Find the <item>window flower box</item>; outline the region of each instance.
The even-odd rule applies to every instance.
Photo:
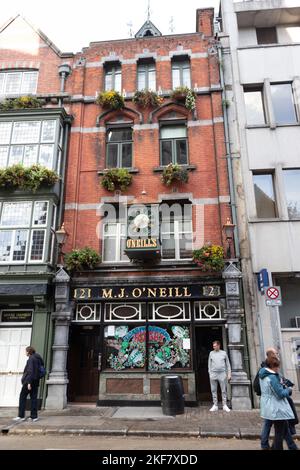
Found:
[[[118,92],[113,90],[109,91],[106,91],[100,92],[96,100],[96,103],[107,109],[116,110],[124,108],[125,104],[123,96]]]
[[[140,91],[136,91],[133,97],[133,102],[138,106],[142,108],[156,107],[160,106],[163,102],[163,98],[159,96],[156,92],[148,90],[142,90]]]
[[[123,168],[113,168],[106,171],[103,176],[101,182],[102,187],[108,191],[112,191],[119,190],[124,191],[131,185],[132,181],[132,176],[127,169]]]
[[[47,168],[37,164],[29,167],[24,167],[20,163],[4,169],[0,169],[0,189],[13,190],[13,191],[18,189],[23,190],[27,190],[35,192],[42,187],[49,187],[54,186],[59,179],[59,177],[57,173]]]
[[[19,109],[40,108],[44,105],[44,101],[30,95],[25,95],[27,96],[22,96],[15,98],[8,98],[0,102],[0,111],[5,111]]]
[[[223,270],[224,266],[224,251],[222,246],[209,244],[205,244],[202,248],[193,251],[193,259],[200,269],[205,272],[219,272]]]
[[[169,186],[173,183],[177,181],[183,183],[187,183],[189,175],[188,174],[188,169],[184,168],[177,164],[173,164],[171,163],[165,167],[162,174],[161,179],[163,183],[167,186]]]

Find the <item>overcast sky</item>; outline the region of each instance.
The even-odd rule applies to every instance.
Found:
[[[48,1],[42,0],[5,0],[0,10],[0,22],[1,26],[9,19],[19,13],[34,25],[41,29],[62,52],[77,52],[93,41],[127,38],[131,29],[134,35],[146,20],[148,0],[83,0],[79,1],[73,0],[52,0]],[[196,8],[218,7],[220,0],[151,0],[151,20],[163,34],[177,33],[195,32],[196,18]]]

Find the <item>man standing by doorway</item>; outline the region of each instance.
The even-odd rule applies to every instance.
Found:
[[[218,403],[217,390],[218,384],[219,382],[222,394],[223,410],[227,412],[231,412],[227,405],[227,381],[231,379],[231,368],[228,356],[226,352],[220,349],[220,341],[213,341],[213,351],[210,352],[208,360],[208,369],[213,402],[213,406],[210,410],[211,412],[218,411]]]

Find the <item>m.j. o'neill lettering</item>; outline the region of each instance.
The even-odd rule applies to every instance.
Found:
[[[122,287],[80,287],[73,289],[73,298],[77,300],[85,300],[89,299],[94,300],[123,300],[128,299],[132,300],[139,299],[143,300],[152,299],[156,300],[165,299],[175,299],[188,300],[193,298],[210,297],[217,297],[221,295],[221,286],[208,286],[193,285],[189,286],[142,286],[134,287],[130,286]]]

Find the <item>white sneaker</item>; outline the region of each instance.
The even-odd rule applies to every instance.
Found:
[[[229,412],[231,411],[226,404],[225,406],[224,404],[223,409],[224,411]]]
[[[13,421],[25,421],[26,418],[24,418],[26,417],[22,418],[18,416],[18,417],[13,418]]]
[[[218,406],[217,405],[213,405],[211,409],[208,411],[213,412],[218,411]]]
[[[30,418],[32,417],[28,418],[28,421],[31,422],[35,422],[39,420],[39,418],[38,417],[34,418]]]

